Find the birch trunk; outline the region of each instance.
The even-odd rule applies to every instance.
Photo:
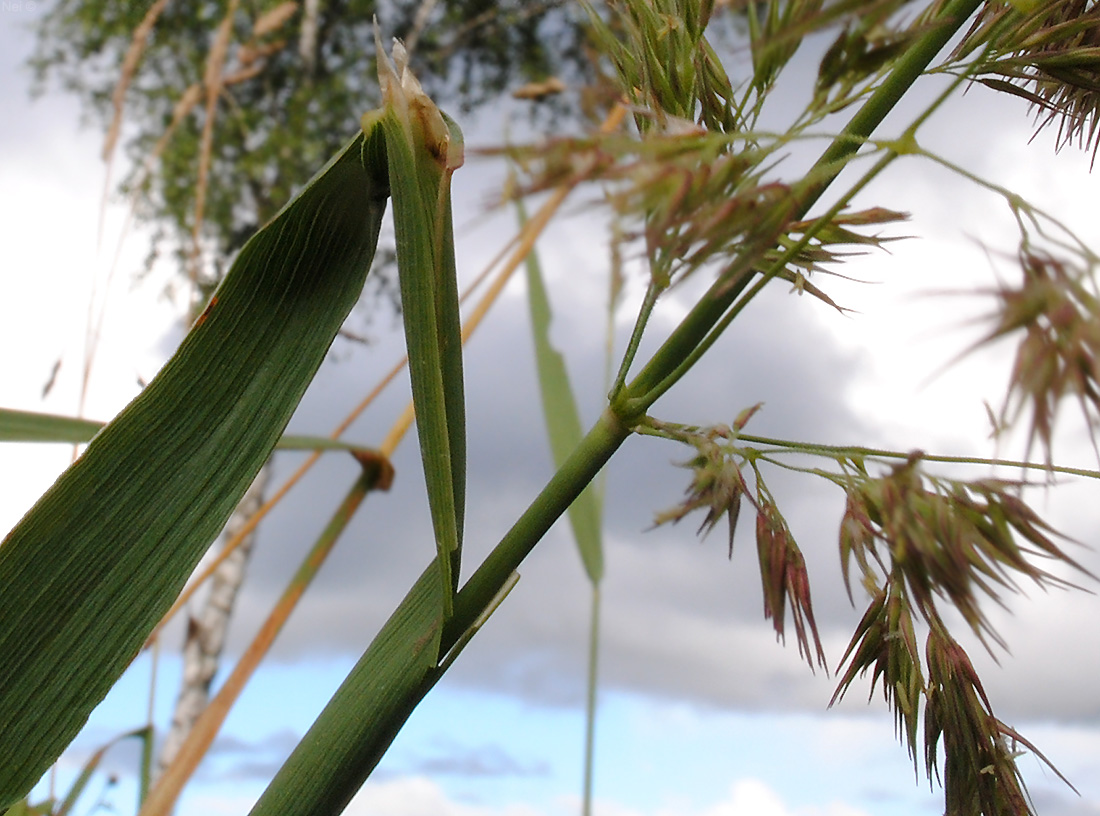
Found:
[[[219,666],[231,616],[255,539],[255,530],[243,539],[237,549],[222,562],[210,578],[210,590],[199,612],[189,617],[183,652],[182,681],[171,725],[160,754],[154,774],[154,781],[171,764],[195,722],[208,703],[211,684]],[[262,505],[264,492],[270,476],[270,460],[260,471],[226,526],[225,537],[229,541]]]

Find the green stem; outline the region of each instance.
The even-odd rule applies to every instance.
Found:
[[[455,599],[454,616],[446,625],[442,639],[442,652],[446,652],[477,617],[520,563],[592,480],[633,431],[608,409],[585,436],[540,493],[463,586]]]
[[[796,202],[794,218],[803,218],[935,57],[983,0],[951,0],[945,7],[939,18],[896,63],[893,69],[824,152],[807,175],[805,183],[795,188]],[[751,280],[755,251],[762,252],[769,248],[763,236],[757,236],[736,262],[738,267],[716,281],[668,338],[630,385],[622,390],[613,403],[614,409],[628,424],[641,416],[650,405],[689,369],[682,364],[707,338]]]
[[[600,606],[601,596],[599,586],[594,584],[592,588],[592,600],[590,621],[588,668],[586,703],[584,761],[582,816],[591,816],[593,792],[595,730],[597,698],[598,654],[600,623]]]
[[[740,433],[737,441],[760,445],[767,445],[794,453],[824,456],[834,459],[841,458],[853,459],[867,457],[902,460],[910,459],[913,453],[856,446],[840,446],[801,442]],[[920,457],[921,461],[1039,470],[1100,480],[1100,471],[1019,460],[930,454],[922,453]]]
[[[609,393],[609,399],[613,401],[625,385],[625,381],[640,344],[646,325],[660,295],[666,287],[659,285],[655,280],[651,280],[649,284],[618,372]]]

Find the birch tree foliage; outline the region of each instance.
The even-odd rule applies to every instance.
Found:
[[[474,0],[376,2],[369,0],[239,2],[235,0],[131,2],[127,0],[65,0],[49,6],[39,24],[32,64],[38,93],[58,86],[80,98],[90,119],[104,130],[104,157],[121,153],[129,162],[120,184],[124,192],[134,192],[138,217],[155,227],[157,239],[149,260],[174,252],[188,275],[208,295],[224,273],[229,259],[347,139],[347,123],[379,103],[372,21],[377,17],[386,32],[415,42],[412,64],[429,94],[450,100],[450,109],[467,113],[511,90],[559,76],[572,80],[589,74],[579,10],[559,0],[490,2]],[[201,244],[204,264],[193,263],[195,243]]]

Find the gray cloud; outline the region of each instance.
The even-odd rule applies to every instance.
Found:
[[[606,519],[607,575],[603,589],[602,682],[606,688],[695,701],[708,706],[822,710],[835,682],[799,662],[793,643],[780,647],[763,615],[750,513],[746,508],[731,563],[720,532],[700,544],[694,536],[694,517],[677,526],[650,530],[654,512],[679,502],[690,474],[674,465],[689,453],[669,443],[640,438],[630,440],[608,468]],[[891,439],[893,419],[853,400],[854,389],[874,377],[872,346],[853,351],[838,338],[860,315],[842,317],[810,298],[789,295],[781,283],[752,305],[684,382],[653,408],[662,418],[695,423],[729,423],[743,407],[764,401],[750,431],[834,443]],[[470,347],[467,358],[470,474],[466,569],[484,557],[552,472],[541,419],[522,286],[513,285]],[[275,646],[274,660],[298,661],[321,655],[359,654],[433,554],[416,442],[410,438],[394,458],[399,475],[391,493],[370,496]],[[590,592],[565,525],[557,525],[524,565],[517,589],[457,662],[447,682],[493,690],[549,705],[574,705],[581,698]],[[989,689],[1005,716],[1069,720],[1100,717],[1092,684],[1099,652],[1094,597],[1014,604],[1020,619],[1002,618],[1015,653],[1002,670],[978,655]],[[585,215],[557,226],[540,245],[555,300],[554,336],[566,355],[585,417],[591,422],[601,403],[605,247],[598,220]],[[330,454],[265,524],[229,643],[239,653],[356,475],[356,466],[347,456]],[[814,585],[815,611],[834,667],[862,610],[851,607],[841,586],[834,539],[842,507],[839,492],[808,477],[769,472],[769,482],[805,553]],[[378,341],[367,348],[341,346],[322,370],[291,425],[293,432],[327,433],[402,352],[381,319],[369,328]],[[473,162],[461,185],[459,256],[469,277],[513,228],[508,212],[482,217],[479,209],[495,173]],[[955,229],[967,215],[944,202],[938,176],[910,166],[894,169],[879,204],[920,209],[913,232]],[[348,434],[358,442],[377,443],[408,397],[402,380]],[[691,283],[656,316],[639,357],[653,351],[693,290]],[[45,107],[24,133],[66,133],[73,106]],[[1086,537],[1099,521],[1090,497],[1058,510]],[[929,143],[965,149],[979,166],[999,156],[982,156],[947,126],[927,132]],[[302,456],[278,454],[276,484],[288,475]],[[974,93],[958,104],[985,112],[985,98]],[[1026,139],[1027,127],[1005,128],[1006,138]],[[931,438],[954,438],[950,427],[934,427]],[[618,327],[620,345],[630,326],[626,310]],[[12,125],[3,136],[29,144]],[[974,213],[972,199],[958,204]],[[4,151],[23,149],[7,140]]]
[[[269,733],[257,740],[246,740],[227,733],[219,734],[211,746],[196,773],[196,778],[209,783],[239,783],[271,779],[280,768],[298,743],[300,737],[289,728]]]
[[[549,775],[549,766],[544,760],[528,761],[517,758],[504,748],[495,744],[468,746],[440,742],[436,744],[431,754],[412,757],[404,762],[405,767],[401,772],[416,775],[423,774],[434,776],[444,774],[478,778],[495,777],[543,777]]]
[[[608,570],[604,588],[601,681],[607,687],[722,706],[823,709],[836,681],[808,671],[791,642],[782,649],[763,615],[750,507],[744,510],[733,560],[727,563],[722,533],[697,543],[692,517],[677,526],[651,530],[654,512],[678,503],[691,474],[676,466],[690,451],[652,438],[632,438],[609,465],[605,525]],[[655,416],[697,424],[728,423],[743,408],[762,400],[764,407],[748,428],[755,433],[834,443],[880,442],[884,418],[850,399],[855,386],[874,374],[868,362],[873,349],[850,351],[833,334],[862,317],[839,315],[813,298],[789,295],[781,284],[752,305],[680,386],[656,403]],[[542,422],[522,287],[513,285],[468,350],[467,366],[470,463],[466,564],[476,565],[552,473]],[[275,649],[277,659],[296,660],[311,654],[360,651],[432,555],[419,461],[411,438],[395,457],[399,476],[391,493],[371,496]],[[519,586],[454,667],[449,682],[496,690],[546,704],[575,704],[581,699],[590,592],[565,525],[557,525],[524,564]],[[601,233],[586,222],[560,226],[542,252],[555,300],[554,336],[566,355],[584,414],[590,421],[599,409],[602,387]],[[844,500],[837,489],[814,478],[770,470],[767,479],[805,554],[813,583],[815,611],[834,668],[863,610],[858,592],[853,610],[842,587],[835,538]],[[351,460],[329,455],[318,473],[266,524],[237,631],[243,634],[269,604],[355,473]],[[291,426],[297,431],[324,432],[399,352],[399,343],[381,336],[377,345],[340,354],[340,363],[325,367]],[[1026,693],[1043,674],[1038,666],[1019,660],[991,681],[1008,714],[1071,717],[1095,698],[1083,684],[1060,679],[1065,695]],[[407,397],[404,383],[352,429],[351,437],[368,444],[380,437]],[[693,283],[655,317],[639,358],[644,359],[668,331]],[[1034,635],[1051,653],[1088,652],[1042,629]],[[294,457],[280,455],[276,470],[285,476]],[[1076,632],[1094,645],[1096,634]]]

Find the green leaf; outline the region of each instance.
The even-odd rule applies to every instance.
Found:
[[[0,442],[52,442],[76,444],[88,442],[98,433],[105,423],[84,419],[4,408],[0,408]]]
[[[27,442],[79,444],[88,442],[108,423],[59,415],[0,408],[0,442]],[[282,435],[275,446],[276,450],[289,450],[367,452],[376,452],[372,449],[346,440],[306,435]]]
[[[252,810],[250,816],[310,816],[341,813],[388,748],[414,708],[442,674],[437,665],[442,627],[439,559],[435,560],[418,580],[289,757]]]
[[[585,435],[563,356],[550,342],[551,309],[536,253],[532,249],[526,259],[526,278],[541,396],[554,466],[560,468]],[[568,509],[568,516],[585,570],[591,583],[597,585],[604,574],[600,503],[593,483],[589,483]],[[525,222],[525,214],[520,207],[520,219]]]
[[[7,537],[0,549],[0,718],[4,760],[0,765],[0,810],[23,797],[72,740],[163,615],[269,455],[361,289],[371,262],[388,191],[384,166],[374,160],[376,152],[360,133],[262,230],[245,245],[220,288],[179,349],[148,387],[92,441],[83,455],[58,480]]]
[[[395,40],[393,65],[377,41],[383,108],[363,116],[364,133],[384,132],[390,179],[400,179],[392,191],[399,277],[412,392],[432,521],[440,563],[444,617],[451,617],[459,572],[465,496],[465,424],[460,321],[454,253],[450,188],[451,175],[463,163],[463,137],[456,124],[438,109],[407,68],[404,47]]]

